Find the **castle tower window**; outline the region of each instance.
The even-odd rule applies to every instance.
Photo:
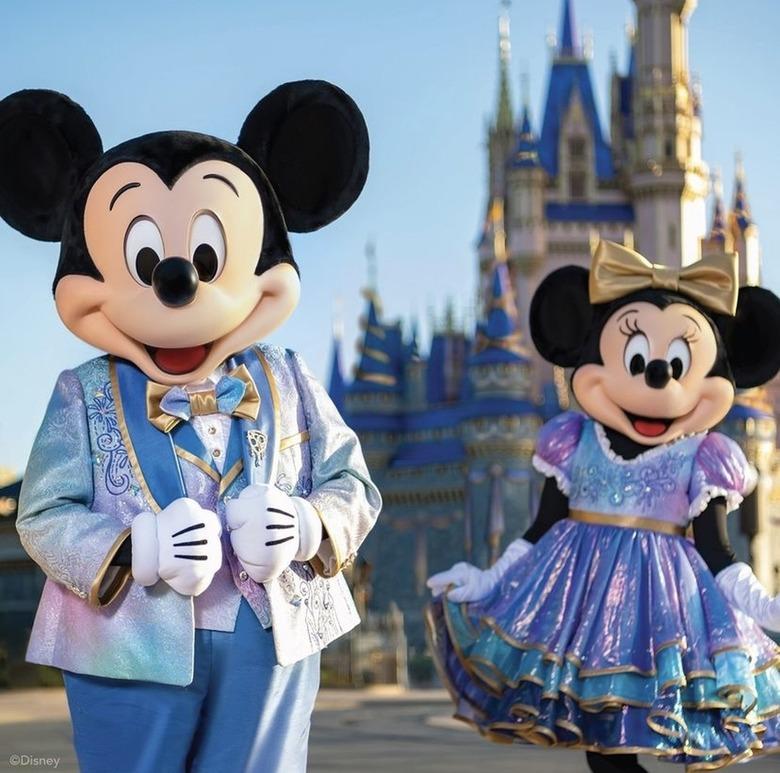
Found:
[[[584,200],[586,197],[586,176],[584,172],[580,171],[576,171],[571,173],[569,177],[570,197],[573,200]]]
[[[583,137],[571,137],[569,140],[569,156],[571,161],[574,162],[583,161],[585,158],[585,141]]]

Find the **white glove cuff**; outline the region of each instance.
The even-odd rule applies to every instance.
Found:
[[[141,513],[135,517],[131,525],[132,557],[132,577],[141,586],[152,586],[160,579],[158,572],[159,564],[159,549],[156,516],[149,511]]]
[[[508,545],[504,552],[492,567],[488,569],[494,582],[498,582],[514,563],[524,556],[526,553],[532,549],[533,545],[522,538],[518,538]]]
[[[295,561],[309,561],[317,552],[322,542],[322,523],[314,507],[306,500],[300,497],[291,497],[298,519],[300,540],[298,552],[295,557]]]
[[[716,582],[726,599],[737,609],[750,617],[762,626],[776,631],[780,623],[780,610],[775,609],[775,600],[767,592],[749,565],[739,562],[728,566],[720,571],[716,577]]]

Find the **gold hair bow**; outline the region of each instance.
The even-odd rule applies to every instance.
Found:
[[[717,313],[733,316],[736,312],[739,287],[738,277],[737,254],[726,254],[711,256],[685,267],[678,269],[651,263],[635,251],[613,242],[601,240],[598,245],[593,256],[589,279],[589,298],[593,304],[608,302],[640,290],[652,288],[678,292],[691,298],[706,308]]]

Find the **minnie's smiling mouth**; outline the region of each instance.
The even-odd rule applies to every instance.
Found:
[[[177,348],[159,348],[146,346],[147,351],[155,364],[161,370],[172,375],[179,375],[195,371],[206,359],[213,344],[209,343],[189,347]]]
[[[675,420],[674,418],[669,418],[647,417],[624,411],[634,430],[639,434],[645,437],[658,437],[664,434]]]

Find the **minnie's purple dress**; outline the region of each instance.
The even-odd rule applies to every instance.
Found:
[[[488,597],[467,605],[437,599],[429,609],[429,637],[443,677],[457,704],[457,715],[493,739],[573,746],[603,753],[647,753],[697,769],[714,769],[757,754],[780,750],[780,650],[753,621],[730,607],[692,542],[683,536],[630,526],[625,517],[646,518],[685,528],[714,497],[724,496],[731,510],[755,484],[755,473],[736,443],[718,433],[692,435],[625,460],[612,453],[602,427],[584,415],[568,412],[553,419],[540,432],[534,464],[568,496],[571,509],[617,518],[615,525],[565,519],[556,523],[525,556],[515,563]]]

